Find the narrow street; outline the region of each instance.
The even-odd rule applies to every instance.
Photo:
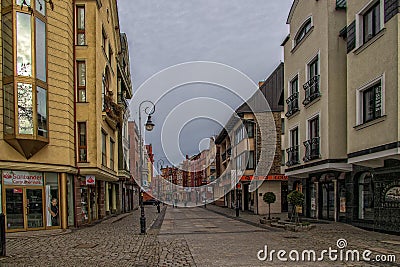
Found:
[[[319,252],[323,249],[336,248],[336,241],[341,238],[346,238],[348,245],[348,249],[369,250],[375,253],[400,255],[400,237],[361,230],[348,225],[336,223],[325,223],[317,224],[315,229],[308,232],[289,232],[274,228],[263,229],[220,214],[229,210],[220,208],[218,215],[215,211],[219,207],[197,208],[176,208],[168,207],[165,213],[158,214],[154,206],[146,206],[146,214],[148,225],[148,232],[145,236],[139,234],[139,211],[135,211],[127,216],[104,221],[91,227],[75,230],[65,234],[35,237],[33,233],[29,236],[15,238],[12,234],[8,234],[7,247],[7,257],[0,260],[0,266],[74,266],[78,265],[95,266],[252,266],[282,266],[286,264],[293,266],[337,266],[339,262],[279,262],[276,258],[272,261],[259,261],[256,253],[267,245],[270,251],[283,249],[288,251],[294,249],[299,251],[313,249]],[[352,266],[397,266],[399,265],[382,264],[370,265],[365,262],[343,262],[339,265]]]

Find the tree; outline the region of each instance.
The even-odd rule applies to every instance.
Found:
[[[276,200],[276,195],[272,192],[268,192],[263,195],[263,201],[267,203],[269,207],[268,218],[268,220],[272,219],[270,217],[270,206],[272,202],[273,204]]]
[[[303,193],[296,190],[295,190],[288,194],[287,198],[288,202],[294,206],[295,220],[296,223],[299,223],[298,208],[299,207],[301,207],[304,203],[305,197]]]

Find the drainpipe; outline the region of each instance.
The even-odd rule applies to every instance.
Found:
[[[73,89],[74,101],[73,105],[74,109],[73,115],[74,114],[74,140],[75,162],[75,167],[77,170],[77,177],[79,180],[80,173],[80,169],[78,165],[77,152],[77,128],[76,107],[76,91],[75,93],[76,87],[76,68],[75,63],[76,55],[75,38],[76,34],[75,23],[76,18],[75,17],[75,0],[72,0],[72,12],[73,36],[73,40],[72,44],[73,48]],[[75,179],[73,179],[72,184],[73,189],[74,211],[74,226],[76,227],[78,226],[77,221],[77,208],[75,204],[76,202],[75,183]]]

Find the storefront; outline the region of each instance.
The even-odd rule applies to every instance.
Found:
[[[96,177],[92,175],[85,176],[87,177],[82,177],[79,180],[80,187],[77,196],[77,202],[80,212],[79,216],[77,216],[77,222],[78,226],[81,225],[91,223],[99,219],[100,218],[99,211],[99,201],[101,190],[101,181],[96,181]]]
[[[1,190],[2,210],[6,217],[6,228],[7,232],[50,229],[66,228],[68,223],[67,218],[67,174],[44,172],[2,170]],[[63,200],[61,204],[59,200]]]

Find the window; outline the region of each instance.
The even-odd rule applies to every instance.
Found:
[[[250,121],[246,121],[245,125],[247,133],[248,138],[254,138],[254,127],[255,129],[254,124],[255,122],[252,120],[248,120]]]
[[[285,133],[285,119],[283,118],[281,118],[281,134],[284,135]]]
[[[294,46],[297,46],[304,38],[311,29],[312,27],[312,19],[310,18],[308,18],[302,26],[296,35],[295,40]]]
[[[110,63],[111,63],[113,52],[112,47],[111,49],[111,45],[109,42],[108,51],[108,58]]]
[[[114,169],[114,150],[115,144],[114,140],[110,139],[110,167],[113,171]]]
[[[102,28],[102,47],[105,52],[106,50],[107,36],[105,32],[104,28]]]
[[[362,173],[358,180],[358,197],[359,201],[358,210],[358,218],[360,219],[369,220],[373,220],[374,218],[374,200],[373,193],[374,195],[373,184],[372,175],[369,173]]]
[[[319,137],[319,116],[316,116],[316,117],[310,120],[309,121],[308,126],[309,139],[311,139]]]
[[[254,151],[249,151],[248,155],[249,159],[248,157],[247,169],[252,170],[255,168],[255,155]]]
[[[287,117],[289,117],[296,113],[299,109],[298,104],[298,94],[299,96],[298,89],[298,75],[297,75],[290,81],[289,90],[289,96],[287,100],[286,98],[287,107],[288,105],[288,110],[286,114],[284,115]]]
[[[3,112],[4,134],[9,135],[31,135],[34,141],[37,138],[48,138],[48,120],[47,71],[47,42],[46,19],[46,4],[44,0],[26,1],[24,2],[30,6],[29,10],[22,8],[13,8],[13,4],[21,5],[22,1],[2,1],[2,48],[3,60],[2,64],[3,86]]]
[[[78,144],[79,158],[79,162],[87,162],[87,135],[86,122],[78,122]]]
[[[298,126],[290,131],[290,136],[289,140],[290,142],[290,146],[286,151],[288,155],[288,160],[286,164],[288,166],[292,166],[298,164],[299,164],[299,143],[298,130]]]
[[[308,121],[308,140],[303,143],[305,147],[305,155],[303,159],[305,162],[316,159],[320,158],[320,147],[319,126],[319,116],[316,116]]]
[[[281,150],[281,164],[283,167],[286,163],[285,152],[284,150]]]
[[[242,125],[240,126],[235,131],[235,145],[239,144],[245,137],[244,127]]]
[[[76,7],[77,25],[77,34],[76,39],[77,45],[84,45],[86,44],[85,27],[85,7],[83,6],[78,6]]]
[[[377,34],[381,29],[381,22],[380,5],[380,1],[378,1],[368,10],[367,10],[363,16],[363,43],[367,42]]]
[[[106,150],[106,138],[107,136],[105,132],[103,130],[102,133],[102,164],[103,166],[107,166],[107,165],[106,161],[107,163]]]
[[[86,65],[85,61],[77,61],[77,86],[78,86],[77,90],[78,96],[77,98],[78,102],[86,102]]]
[[[37,101],[37,125],[38,133],[37,131],[38,136],[41,136],[47,138],[48,133],[47,114],[47,90],[44,89],[38,86],[36,91],[37,95],[36,97]]]
[[[318,64],[319,62],[319,58],[317,55],[308,65],[308,75],[309,80],[318,75],[319,75],[319,68]]]
[[[362,123],[365,123],[373,120],[378,118],[382,116],[382,83],[380,79],[379,82],[376,84],[362,91]]]
[[[294,94],[298,93],[298,77],[296,74],[296,76],[290,83],[290,95],[294,95]]]
[[[106,93],[109,91],[110,76],[109,71],[107,66],[106,68],[102,78],[102,110],[104,111],[106,107],[105,100]]]

